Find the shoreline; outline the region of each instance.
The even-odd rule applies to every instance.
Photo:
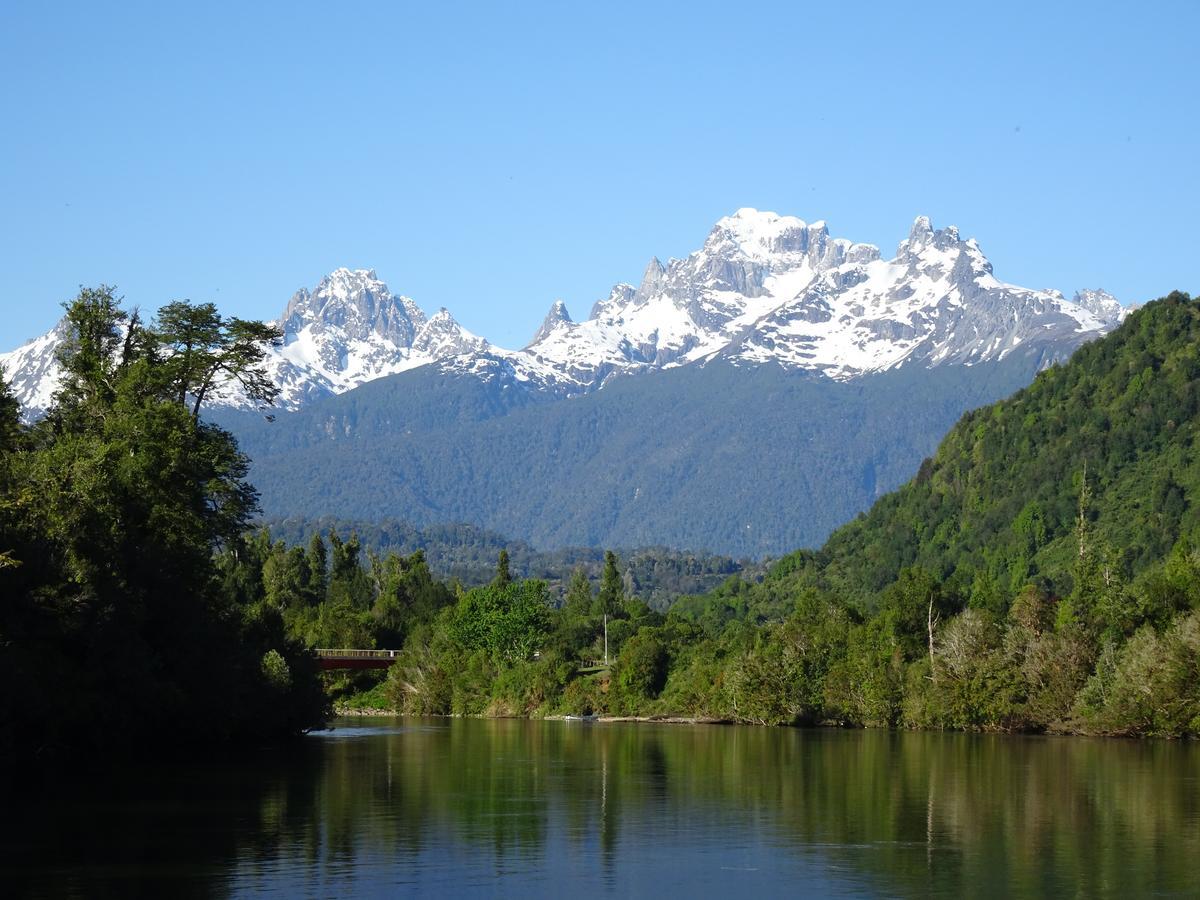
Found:
[[[661,714],[646,716],[625,716],[603,715],[587,720],[585,724],[609,724],[632,723],[684,725],[737,725],[768,728],[828,728],[844,730],[881,730],[895,732],[926,732],[1014,736],[1036,736],[1062,738],[1085,738],[1124,741],[1162,741],[1188,743],[1198,739],[1188,736],[1136,735],[1064,730],[1029,731],[957,730],[921,729],[850,725],[834,722],[802,724],[771,724],[760,722],[739,722],[728,718]],[[414,718],[408,714],[386,709],[368,708],[334,707],[334,718]],[[528,721],[570,721],[565,714],[538,716],[470,714],[452,714],[440,715],[430,714],[430,718],[510,719]]]
[[[632,722],[698,725],[732,725],[737,723],[727,718],[668,715],[638,716],[612,716],[604,715],[586,721],[593,723],[628,723]],[[334,717],[350,718],[365,718],[386,717],[407,718],[407,714],[391,710],[375,708],[345,707],[335,707],[333,713]],[[555,714],[542,717],[524,716],[500,716],[480,714],[464,715],[449,714],[435,717],[440,718],[513,719],[532,721],[567,721],[566,714]]]

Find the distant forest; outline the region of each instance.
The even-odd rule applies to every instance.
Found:
[[[8,386],[0,384],[0,691],[0,760],[133,753],[147,734],[174,735],[181,744],[280,739],[323,725],[331,701],[425,715],[545,716],[554,714],[679,715],[735,722],[1200,737],[1200,303],[1179,292],[1149,304],[1011,397],[963,416],[908,483],[838,530],[819,550],[798,550],[760,570],[731,560],[668,551],[539,553],[475,529],[417,529],[394,522],[292,521],[255,529],[256,495],[234,437],[201,416],[206,388],[223,368],[235,371],[267,402],[273,389],[259,367],[269,327],[221,317],[211,305],[170,304],[149,325],[121,309],[109,289],[88,290],[69,306],[64,383],[46,419],[26,427]],[[400,651],[388,674],[317,675],[316,647],[389,648]],[[667,603],[672,591],[701,589]]]
[[[1032,381],[1041,360],[1014,353],[1000,361],[971,366],[907,366],[841,383],[819,374],[787,371],[774,363],[750,368],[721,361],[614,380],[594,394],[567,400],[541,399],[516,382],[445,373],[432,366],[389,376],[268,421],[256,414],[216,409],[213,420],[232,431],[253,463],[249,477],[260,491],[266,519],[330,516],[348,520],[401,520],[419,528],[463,521],[547,548],[667,546],[757,560],[821,544],[832,531],[909,477],[963,412],[1009,395]]]
[[[394,520],[373,522],[327,518],[289,518],[265,522],[271,537],[290,545],[307,545],[315,535],[356,536],[363,547],[378,553],[408,555],[420,550],[430,570],[439,578],[475,588],[493,580],[498,553],[507,552],[513,577],[544,580],[555,603],[564,601],[574,571],[581,570],[592,584],[599,585],[606,555],[603,549],[580,547],[541,552],[524,542],[466,524],[418,527]],[[760,578],[770,562],[734,559],[717,555],[654,547],[619,551],[625,594],[643,599],[650,608],[664,613],[678,596],[707,593],[732,576],[751,582]]]
[[[344,636],[402,646],[401,659],[383,682],[347,679],[335,687],[343,701],[426,714],[543,716],[548,714],[683,715],[739,722],[1200,737],[1200,303],[1175,293],[1136,312],[1114,334],[1081,348],[1067,365],[1053,366],[1012,398],[964,416],[909,483],[836,532],[821,549],[798,551],[772,564],[762,579],[729,578],[707,593],[679,598],[664,614],[627,589],[619,558],[607,553],[598,587],[579,571],[558,603],[540,578],[517,579],[503,550],[488,584],[442,592],[434,604],[387,586],[426,571],[422,552],[370,561],[360,578],[350,566],[337,596],[304,593],[305,549],[260,539],[238,558],[247,585],[262,571],[262,602],[280,607],[292,633],[310,642]],[[315,540],[306,557],[324,559],[320,540]]]

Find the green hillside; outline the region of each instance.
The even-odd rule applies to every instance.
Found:
[[[1067,364],[1053,367],[1011,398],[965,415],[909,483],[880,499],[870,511],[834,533],[819,554],[798,553],[780,563],[776,574],[827,588],[867,605],[905,566],[920,566],[975,605],[1003,614],[1012,596],[1026,583],[1036,583],[1061,596],[1071,593],[1080,546],[1081,502],[1084,549],[1127,578],[1138,578],[1164,559],[1181,538],[1196,538],[1200,519],[1200,460],[1195,452],[1200,410],[1200,307],[1184,294],[1177,293],[1135,312],[1118,332],[1080,349]]]
[[[1200,303],[1178,292],[1135,312],[1117,332],[1078,351],[1067,364],[1049,369],[1012,398],[964,416],[911,481],[834,534],[819,552],[800,551],[782,559],[759,585],[729,583],[711,596],[681,600],[672,614],[705,625],[724,652],[721,668],[735,685],[727,702],[761,720],[827,719],[868,724],[1193,735],[1200,731],[1200,466],[1195,449],[1200,414]],[[740,649],[729,637],[756,620],[765,627]]]
[[[1033,379],[1040,357],[1014,354],[1004,360],[975,366],[905,367],[844,383],[771,365],[740,367],[721,362],[617,379],[599,392],[568,400],[535,402],[519,383],[447,376],[430,367],[390,376],[266,423],[260,416],[223,414],[218,420],[233,431],[253,463],[251,475],[268,519],[331,517],[353,521],[399,519],[420,528],[460,521],[527,541],[537,548],[662,546],[757,558],[776,556],[824,540],[832,530],[904,481],[964,411],[1009,395]]]
[[[815,723],[893,727],[1200,737],[1200,472],[1194,442],[1200,419],[1200,303],[1176,293],[1134,313],[1113,335],[1086,347],[1009,399],[963,417],[910,482],[834,533],[821,550],[791,553],[760,579],[732,573],[714,592],[680,599],[663,615],[638,574],[645,561],[605,555],[597,591],[584,566],[574,571],[559,604],[523,559],[515,576],[503,546],[489,583],[457,591],[434,583],[422,547],[359,559],[360,541],[329,534],[330,556],[319,533],[306,549],[261,534],[221,557],[225,582],[243,605],[275,609],[294,639],[321,646],[378,646],[402,648],[385,684],[349,678],[337,688],[344,697],[421,714],[544,715],[558,713],[695,716],[764,724]],[[424,538],[398,530],[394,546]],[[790,515],[804,518],[811,507],[794,504]]]

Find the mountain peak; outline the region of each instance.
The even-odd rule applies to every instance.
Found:
[[[1100,323],[1115,325],[1120,323],[1130,313],[1131,309],[1125,306],[1113,295],[1101,288],[1095,289],[1081,289],[1074,294],[1071,302],[1094,316]]]
[[[332,299],[346,300],[352,298],[357,292],[366,291],[387,293],[387,285],[379,281],[375,269],[350,269],[346,267],[338,267],[321,279],[314,293],[319,294],[324,293]]]
[[[369,341],[377,337],[392,342],[396,347],[405,348],[410,346],[418,329],[425,323],[425,315],[411,299],[392,295],[386,283],[379,279],[374,269],[353,269],[338,267],[323,278],[313,290],[301,289],[290,300],[280,321],[285,331],[285,339],[290,340],[306,328],[315,328],[322,331],[337,330],[346,341]]]
[[[541,325],[528,346],[533,346],[542,341],[561,326],[573,324],[564,301],[560,299],[556,299],[544,319]]]
[[[940,229],[934,229],[928,216],[920,215],[914,221],[908,237],[899,243],[896,254],[898,258],[918,253],[930,247],[940,250],[968,249],[983,258],[975,240],[962,241],[958,228],[952,224]]]
[[[641,303],[660,292],[663,286],[667,270],[655,255],[648,263],[644,271],[641,283],[637,290],[635,297],[635,302]]]
[[[462,327],[446,307],[441,307],[428,321],[416,336],[411,347],[413,354],[438,359],[475,352],[480,353],[487,351],[489,345],[487,341],[471,333]]]
[[[779,250],[794,249],[806,249],[809,226],[804,220],[790,216],[781,216],[774,212],[745,207],[739,209],[732,215],[721,218],[714,226],[705,245],[706,249],[719,249],[724,245],[733,245],[741,254],[753,259],[761,258]],[[791,247],[798,240],[806,246]]]
[[[720,356],[748,365],[770,363],[844,380],[914,362],[935,366],[1001,359],[1014,352],[1053,360],[1120,323],[1128,311],[1103,290],[1083,290],[1070,301],[1057,291],[1032,291],[999,281],[974,239],[964,241],[954,226],[936,229],[928,216],[917,216],[893,260],[882,260],[877,247],[830,236],[827,224],[745,207],[719,220],[698,250],[666,264],[652,256],[638,286],[618,283],[582,323],[574,323],[561,299],[554,302],[526,351],[504,351],[465,330],[444,307],[430,318],[409,298],[392,294],[373,269],[335,268],[313,288],[297,291],[281,317],[285,342],[271,351],[269,366],[285,407],[294,409],[316,397],[346,391],[372,379],[452,358],[463,371],[484,371],[489,361],[516,371],[518,380],[567,396],[599,389],[615,375],[687,365]],[[61,339],[52,332],[0,358],[26,409],[44,408],[58,376],[53,351]],[[234,389],[227,402],[239,405]]]
[[[664,266],[657,256],[653,256],[650,260],[644,270],[643,277],[643,284],[649,279],[658,279],[664,274],[666,270]]]

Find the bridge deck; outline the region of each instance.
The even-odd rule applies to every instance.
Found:
[[[319,648],[314,651],[317,656],[320,670],[354,670],[388,668],[396,662],[397,650],[351,649],[337,649]]]

